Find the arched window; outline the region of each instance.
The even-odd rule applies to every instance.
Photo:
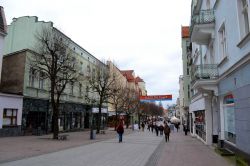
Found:
[[[223,105],[224,117],[224,126],[225,140],[229,141],[233,143],[235,143],[236,139],[235,128],[235,113],[234,102],[234,98],[233,94],[230,93],[224,97]]]

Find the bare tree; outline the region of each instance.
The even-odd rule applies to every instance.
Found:
[[[162,107],[155,104],[155,103],[148,102],[145,102],[141,103],[141,109],[146,115],[155,116],[159,116],[163,115],[163,111]]]
[[[31,69],[37,72],[42,73],[43,77],[49,81],[49,89],[52,108],[52,112],[53,114],[52,119],[53,139],[58,139],[59,129],[58,123],[59,113],[60,98],[67,85],[70,83],[72,84],[78,80],[78,66],[76,58],[74,56],[72,51],[69,46],[70,42],[69,39],[64,36],[61,32],[54,28],[43,28],[42,31],[36,34],[37,43],[36,48],[34,48],[36,52],[32,58],[31,56]]]
[[[108,66],[104,63],[99,63],[96,65],[96,69],[94,73],[93,71],[92,74],[90,78],[89,79],[89,88],[92,93],[94,93],[98,95],[98,98],[96,99],[96,103],[98,107],[99,110],[97,118],[97,133],[101,132],[100,131],[101,123],[101,111],[104,104],[109,102],[109,99],[113,91],[112,87],[115,79],[111,73],[108,69]],[[86,98],[89,98],[87,95]]]
[[[129,125],[129,120],[131,115],[135,113],[136,113],[140,106],[140,102],[139,97],[134,89],[128,88],[128,87],[123,90],[123,102],[124,102],[123,106],[124,112],[125,112],[127,117],[126,125],[127,129]],[[133,122],[133,119],[132,120]]]
[[[115,78],[114,83],[112,87],[112,93],[110,94],[109,103],[112,104],[113,107],[115,111],[115,130],[117,127],[118,117],[118,113],[121,113],[124,107],[124,93],[123,93],[124,91],[122,85],[117,82],[117,78],[116,80]]]

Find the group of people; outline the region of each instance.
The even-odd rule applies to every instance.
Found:
[[[169,140],[169,138],[171,131],[170,126],[166,123],[168,122],[149,122],[147,125],[147,129],[153,133],[155,131],[157,137],[160,134],[162,136],[164,132],[166,142],[170,141]]]
[[[171,129],[167,122],[164,121],[164,123],[162,122],[163,123],[156,122],[152,123],[148,122],[147,125],[147,129],[153,133],[154,129],[157,137],[158,136],[160,132],[160,135],[163,135],[164,132],[165,137],[165,141],[167,142],[169,141],[169,137],[171,132]],[[123,124],[121,121],[116,129],[117,132],[119,136],[119,143],[122,142],[122,138],[124,131]],[[144,131],[145,125],[145,124],[143,121],[141,124],[142,131]],[[179,125],[181,124],[175,124],[175,126],[177,130],[178,133]],[[184,127],[185,135],[187,135],[187,129],[188,128]]]

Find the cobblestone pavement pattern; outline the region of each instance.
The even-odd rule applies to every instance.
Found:
[[[162,136],[157,136],[153,133],[145,131],[146,132],[132,132],[124,136],[124,143],[118,143],[118,138],[114,138],[116,133],[112,134],[113,139],[99,140],[99,142],[95,142],[78,145],[77,147],[61,150],[57,152],[49,153],[13,161],[0,164],[2,166],[212,166],[232,166],[229,162],[214,152],[213,148],[205,145],[197,139],[190,136],[184,136],[184,132],[171,133],[170,142],[165,143]]]
[[[236,164],[233,164],[228,161],[224,158],[222,157],[214,151],[214,147],[205,145],[200,141],[190,136],[186,136],[185,137],[184,132],[180,131],[177,133],[178,132],[171,133],[170,137],[170,141],[164,144],[163,146],[164,146],[161,151],[161,157],[157,160],[158,165],[156,166],[233,166]]]
[[[78,165],[87,166],[142,166],[146,164],[148,160],[159,144],[162,140],[163,137],[157,137],[151,133],[147,132],[134,132],[133,134],[125,135],[123,143],[118,143],[118,139],[116,138],[91,144],[69,149],[47,154],[15,161],[1,164],[3,166],[80,166]]]

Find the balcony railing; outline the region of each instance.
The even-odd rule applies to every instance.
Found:
[[[206,64],[202,65],[196,65],[192,66],[191,77],[193,83],[198,80],[216,80],[218,77],[219,76],[218,72],[218,68],[216,64]]]
[[[193,29],[195,25],[206,24],[214,23],[215,21],[214,10],[212,9],[208,10],[202,10],[198,13],[200,14],[193,15],[191,21],[190,34],[192,34]]]

